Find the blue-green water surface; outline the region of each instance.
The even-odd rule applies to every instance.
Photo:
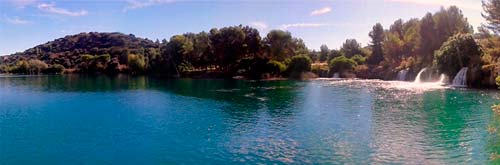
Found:
[[[500,137],[497,129],[500,125],[500,116],[491,111],[491,106],[499,101],[496,91],[464,89],[406,89],[389,82],[360,80],[260,81],[225,80],[169,80],[157,78],[120,76],[114,78],[67,75],[63,76],[0,76],[0,164],[235,164],[239,163],[290,164],[318,163],[325,164],[371,164],[375,163],[408,164],[477,164],[500,163]]]

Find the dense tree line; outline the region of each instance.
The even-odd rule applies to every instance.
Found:
[[[241,76],[253,78],[260,78],[299,75],[310,70],[311,61],[308,56],[309,51],[302,40],[292,36],[290,32],[279,30],[270,31],[265,38],[261,38],[259,31],[252,27],[239,25],[218,29],[214,28],[207,32],[181,34],[172,36],[169,40],[157,41],[153,41],[119,33],[83,33],[64,37],[29,49],[24,52],[2,57],[0,71],[12,73],[34,74],[45,73],[54,70],[52,66],[59,68],[64,68],[66,72],[115,74],[119,73],[142,74],[160,74],[170,76],[202,75],[208,73],[224,77]],[[48,66],[40,68],[30,64],[34,59]],[[22,70],[27,65],[29,72]],[[300,66],[309,64],[309,67]]]
[[[435,13],[427,13],[421,19],[416,18],[405,21],[398,19],[386,29],[380,23],[376,23],[368,34],[371,39],[370,43],[366,47],[362,47],[355,39],[347,39],[340,48],[331,50],[325,45],[321,46],[320,51],[315,51],[311,52],[311,58],[320,62],[326,62],[331,76],[333,72],[339,72],[341,77],[351,77],[354,75],[361,78],[373,78],[391,80],[395,78],[399,70],[409,70],[413,78],[419,70],[425,67],[432,68],[439,68],[434,63],[436,60],[436,54],[440,48],[446,49],[442,45],[452,37],[459,34],[473,34],[473,29],[458,7],[452,6],[448,8],[442,8]],[[447,69],[449,76],[453,76],[461,68]],[[447,67],[464,67],[469,64],[449,66]],[[476,55],[479,57],[483,56],[482,52]],[[316,74],[322,71],[315,71]],[[321,69],[319,67],[313,69]]]
[[[301,39],[293,37],[290,32],[281,30],[272,30],[262,38],[257,29],[243,25],[211,29],[207,32],[177,34],[167,40],[153,41],[119,33],[84,33],[64,37],[0,59],[0,71],[4,72],[29,74],[66,72],[115,74],[119,73],[142,74],[159,74],[177,77],[189,76],[228,77],[240,76],[254,79],[274,77],[300,77],[310,71],[320,76],[330,77],[336,73],[341,77],[375,78],[389,80],[395,78],[398,71],[408,70],[412,78],[423,68],[433,69],[437,72],[445,73],[452,78],[462,67],[470,67],[470,82],[475,84],[490,85],[495,84],[495,79],[498,75],[500,51],[500,38],[497,34],[500,26],[500,0],[483,1],[484,15],[489,24],[481,28],[475,33],[460,9],[454,6],[443,8],[434,13],[427,13],[423,17],[406,20],[398,19],[385,29],[381,23],[376,23],[368,34],[371,39],[370,43],[364,47],[354,39],[348,39],[337,49],[330,49],[327,45],[323,45],[317,50],[309,50]]]

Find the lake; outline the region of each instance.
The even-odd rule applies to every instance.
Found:
[[[500,163],[496,158],[500,152],[500,137],[496,128],[500,128],[500,115],[495,115],[491,109],[492,104],[500,102],[497,91],[491,90],[457,89],[406,82],[393,82],[373,80],[352,80],[322,79],[306,81],[270,81],[163,79],[157,78],[120,76],[112,78],[101,76],[94,77],[88,76],[65,75],[61,76],[0,76],[0,164],[209,164],[258,163],[299,164],[310,163],[343,164],[403,163],[408,164],[454,164],[458,163],[477,164]]]

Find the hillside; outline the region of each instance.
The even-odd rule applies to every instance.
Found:
[[[81,33],[74,35],[70,35],[33,47],[23,52],[1,57],[0,63],[4,65],[11,65],[23,60],[37,59],[42,61],[49,65],[56,64],[60,64],[68,69],[76,69],[80,63],[81,65],[81,55],[109,55],[109,59],[116,59],[122,63],[126,62],[126,58],[120,58],[121,56],[125,56],[131,53],[138,53],[142,54],[147,49],[151,48],[155,49],[159,47],[159,43],[156,43],[150,40],[137,37],[131,34],[127,35],[122,33],[105,33],[92,32],[88,33]]]

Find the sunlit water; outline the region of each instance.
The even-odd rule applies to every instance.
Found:
[[[263,81],[197,80],[169,80],[141,77],[120,76],[116,78],[69,76],[7,77],[0,77],[0,164],[174,164],[281,163],[297,164],[312,163],[343,164],[401,163],[406,164],[454,164],[458,163],[475,164],[499,163],[495,153],[500,153],[500,138],[497,129],[500,124],[500,118],[493,113],[490,107],[499,100],[495,91],[448,88],[440,85],[393,81],[324,79],[308,81]]]

